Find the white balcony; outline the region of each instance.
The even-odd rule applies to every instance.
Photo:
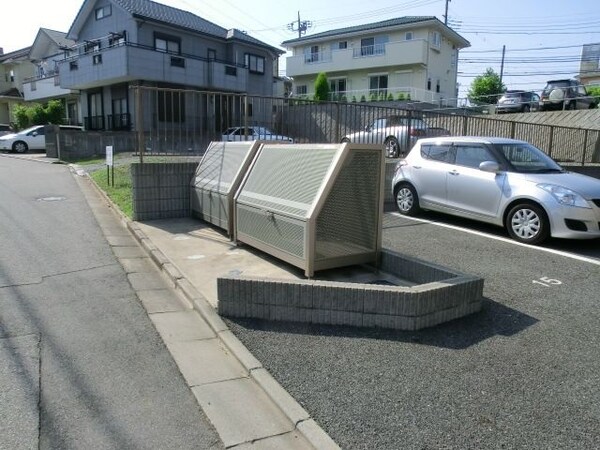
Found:
[[[364,69],[370,69],[388,67],[408,66],[420,64],[427,64],[427,40],[409,40],[348,49],[306,54],[288,57],[286,61],[286,72],[289,77],[316,74],[323,72],[329,73],[338,72],[345,72]]]

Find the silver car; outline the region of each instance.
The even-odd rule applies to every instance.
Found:
[[[600,179],[566,171],[539,149],[524,141],[501,138],[470,137],[420,139],[408,156],[397,164],[392,184],[393,194],[400,213],[406,215],[414,215],[421,209],[432,210],[477,220],[505,227],[511,237],[521,243],[538,244],[550,236],[558,238],[587,239],[600,237]]]

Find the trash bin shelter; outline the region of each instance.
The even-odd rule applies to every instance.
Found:
[[[226,230],[229,236],[233,235],[233,197],[251,161],[260,146],[261,141],[225,142],[211,142],[197,168],[191,184],[191,207],[192,215]]]
[[[381,236],[383,209],[384,169],[384,151],[382,146],[363,144],[298,144],[278,145],[265,143],[258,151],[236,195],[234,240],[245,243],[302,269],[307,277],[312,277],[316,271],[363,263],[376,263],[381,249]]]

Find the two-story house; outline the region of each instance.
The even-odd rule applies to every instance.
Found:
[[[39,102],[44,103],[50,100],[60,100],[64,102],[66,115],[65,122],[72,125],[82,124],[82,119],[79,108],[79,91],[62,88],[59,83],[58,62],[64,59],[64,52],[76,44],[74,41],[66,38],[66,33],[44,28],[40,28],[30,49],[28,57],[30,61],[35,67],[35,73],[30,77],[24,80],[23,87],[23,95],[26,102]]]
[[[35,68],[28,58],[30,47],[4,54],[0,48],[0,123],[9,123],[14,121],[12,113],[13,107],[24,102],[23,93],[23,86],[24,80],[33,75]]]
[[[459,49],[470,46],[469,42],[453,30],[434,17],[404,17],[367,24],[337,29],[285,41],[281,44],[293,53],[286,60],[286,75],[293,78],[293,95],[301,97],[311,97],[314,93],[314,83],[318,74],[322,72],[327,74],[333,100],[343,98],[349,101],[393,99],[398,100],[407,99],[445,105],[455,105],[457,96],[457,68]]]
[[[228,30],[191,13],[148,0],[85,0],[66,36],[77,44],[65,52],[65,58],[58,63],[61,88],[81,91],[81,105],[85,127],[92,130],[119,129],[130,129],[135,111],[132,90],[128,87],[138,85],[171,88],[234,92],[272,96],[274,76],[278,75],[277,61],[282,51],[235,29]],[[144,117],[144,122],[151,127],[185,120],[185,116],[194,117],[189,105],[184,104],[184,98],[163,91],[157,94],[154,105],[144,105],[144,115],[149,108],[156,112]]]

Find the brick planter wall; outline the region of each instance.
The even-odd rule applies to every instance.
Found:
[[[416,330],[437,325],[481,310],[483,279],[463,274],[429,263],[393,252],[383,251],[380,269],[417,285],[410,287],[312,280],[282,280],[235,277],[222,277],[217,280],[219,314],[231,317],[245,317],[269,320],[364,327],[377,327],[407,330]]]

